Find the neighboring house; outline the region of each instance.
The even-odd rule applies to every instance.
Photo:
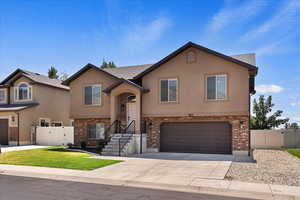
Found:
[[[19,69],[18,69],[0,83],[0,145],[21,145],[32,144],[34,140],[32,133],[32,126],[63,126],[70,125],[69,115],[70,97],[69,87],[61,84],[62,81],[51,79],[46,76],[31,72]]]
[[[95,147],[99,141],[110,138],[106,134],[110,134],[111,127],[118,122],[123,126],[129,125],[133,120],[135,124],[135,133],[146,133],[147,141],[147,151],[158,152],[184,152],[234,154],[248,154],[249,148],[249,133],[250,95],[255,93],[254,86],[255,79],[258,69],[255,65],[255,54],[250,54],[227,56],[193,43],[189,42],[161,60],[154,64],[123,67],[108,69],[101,69],[91,64],[87,65],[63,83],[69,85],[71,90],[71,116],[75,121],[75,142],[77,146],[82,142],[86,142],[88,146]],[[104,151],[115,151],[118,144],[112,142]]]

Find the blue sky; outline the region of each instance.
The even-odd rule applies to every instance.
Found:
[[[252,52],[257,53],[257,64],[259,68],[259,74],[257,78],[257,94],[272,95],[277,109],[284,109],[284,116],[300,123],[300,64],[299,60],[300,46],[300,0],[236,0],[184,1],[180,0],[144,1],[132,0],[128,1],[109,0],[105,1],[97,0],[43,0],[2,0],[0,6],[0,80],[17,68],[22,68],[33,71],[46,74],[49,67],[54,66],[60,71],[70,75],[89,62],[99,66],[103,59],[108,61],[113,60],[118,66],[150,63],[154,63],[188,41],[192,41],[229,55]]]

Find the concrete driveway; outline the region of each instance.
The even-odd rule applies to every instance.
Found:
[[[89,175],[94,177],[127,181],[137,181],[144,182],[173,184],[184,185],[188,185],[197,179],[216,179],[220,180],[224,179],[233,159],[232,155],[197,154],[182,153],[148,153],[144,154],[131,157],[121,157],[99,156],[96,158],[107,159],[125,160],[123,162],[89,172]]]

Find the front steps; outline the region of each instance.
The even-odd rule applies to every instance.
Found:
[[[107,145],[103,149],[101,154],[107,156],[119,156],[119,145],[120,145],[122,149],[121,148],[120,155],[122,156],[126,156],[130,153],[128,152],[130,144],[133,142],[133,134],[114,134],[113,136]]]

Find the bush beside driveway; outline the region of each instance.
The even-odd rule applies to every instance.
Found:
[[[294,186],[300,186],[300,159],[292,155],[285,151],[281,150],[255,150],[253,153],[255,162],[233,162],[226,176],[227,179],[231,179],[236,180],[250,182],[264,183],[273,184],[287,185]]]

